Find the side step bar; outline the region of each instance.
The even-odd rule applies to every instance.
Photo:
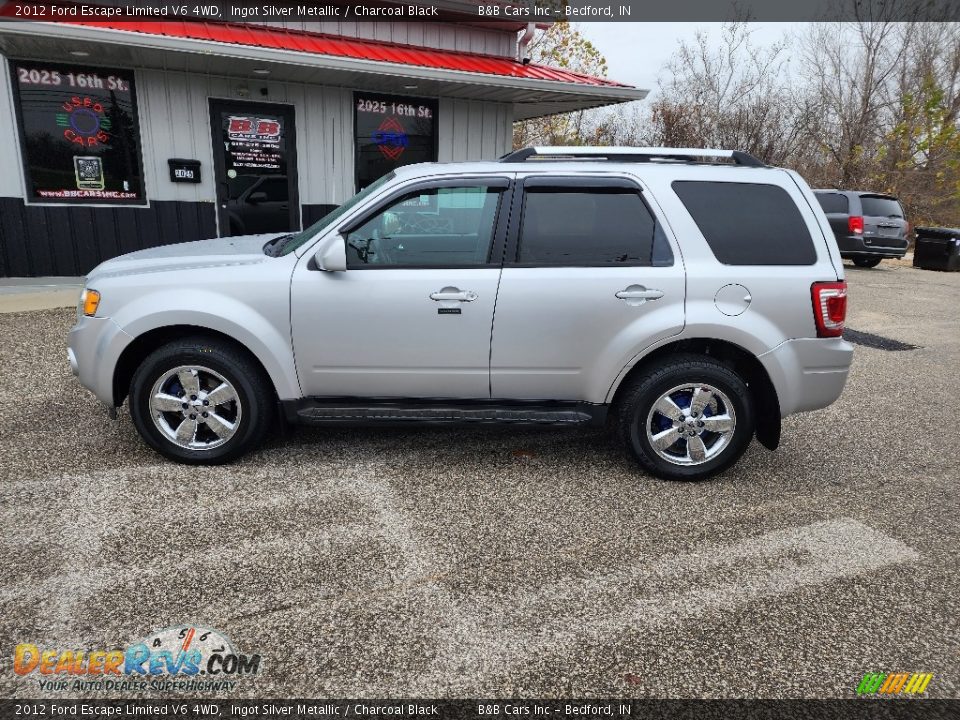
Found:
[[[290,423],[314,425],[428,425],[518,424],[566,426],[602,426],[606,420],[607,406],[584,403],[501,403],[482,401],[465,402],[428,400],[412,400],[408,401],[388,400],[380,401],[345,399],[318,399],[282,401],[285,417]]]

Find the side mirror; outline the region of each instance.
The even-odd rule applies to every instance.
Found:
[[[261,191],[259,191],[250,194],[247,198],[247,203],[254,205],[267,201],[268,197],[266,193]]]
[[[337,235],[330,244],[320,250],[315,254],[314,259],[316,265],[320,270],[328,272],[342,272],[347,270],[347,264],[345,240],[342,236]]]

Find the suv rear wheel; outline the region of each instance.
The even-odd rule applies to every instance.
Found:
[[[867,257],[854,257],[853,262],[857,267],[866,268],[872,268],[878,266],[883,258]]]
[[[721,472],[736,462],[748,446],[754,432],[754,415],[748,387],[738,375],[726,366],[708,357],[683,354],[654,367],[645,375],[635,378],[624,391],[618,413],[619,431],[632,454],[646,471],[660,478],[674,480],[701,480]]]
[[[259,367],[246,353],[229,344],[200,337],[172,342],[156,350],[145,359],[133,376],[129,395],[131,414],[138,431],[149,445],[168,458],[187,464],[216,464],[230,461],[258,445],[263,438],[271,420],[272,406],[268,381]]]

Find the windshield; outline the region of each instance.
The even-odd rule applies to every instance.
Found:
[[[281,250],[277,255],[286,255],[313,238],[326,227],[333,223],[376,191],[381,187],[394,178],[394,173],[390,172],[369,185],[347,201],[330,212],[312,225],[297,233],[292,235],[285,241]]]

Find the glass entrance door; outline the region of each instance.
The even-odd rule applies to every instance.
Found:
[[[300,229],[300,211],[297,193],[297,182],[294,115],[292,106],[213,100],[211,104],[211,120],[220,236],[231,236],[294,231]]]

